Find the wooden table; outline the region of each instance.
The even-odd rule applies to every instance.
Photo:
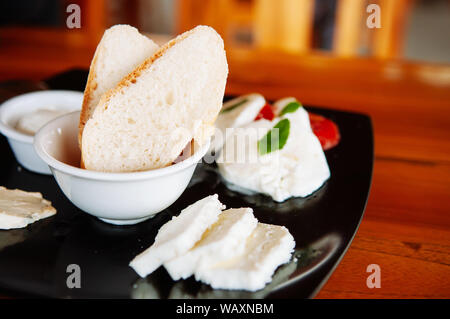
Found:
[[[295,96],[305,104],[367,113],[372,117],[375,133],[375,164],[372,188],[363,221],[352,244],[339,266],[316,298],[450,298],[450,65],[436,65],[397,61],[362,59],[341,59],[326,55],[314,54],[302,56],[284,55],[246,50],[234,50],[228,54],[230,72],[227,88],[227,94],[240,94],[254,91],[260,92],[270,99],[285,96]],[[95,48],[74,47],[7,42],[0,45],[0,80],[15,78],[40,79],[72,67],[88,67]],[[381,268],[381,288],[369,289],[365,282],[369,275],[366,271],[368,264],[378,264]]]

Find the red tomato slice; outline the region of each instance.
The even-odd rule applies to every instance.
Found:
[[[327,150],[335,146],[339,143],[340,139],[340,135],[339,130],[336,124],[332,121],[322,116],[315,114],[309,113],[311,127],[314,133],[318,138],[324,151]]]
[[[275,116],[272,105],[271,105],[268,103],[266,103],[261,109],[255,118],[254,121],[256,121],[264,118],[265,119],[271,121],[273,120]]]

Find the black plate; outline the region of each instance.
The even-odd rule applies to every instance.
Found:
[[[5,138],[0,137],[0,150],[3,161],[0,177],[0,184],[7,187],[40,192],[59,210],[57,215],[31,225],[25,229],[0,231],[0,287],[4,294],[76,298],[123,298],[136,297],[159,298],[251,298],[274,297],[304,298],[314,296],[334,270],[352,241],[363,215],[370,188],[373,162],[373,136],[370,118],[364,115],[311,107],[307,107],[311,111],[333,119],[340,128],[342,139],[339,145],[326,153],[332,176],[322,188],[307,198],[294,198],[279,204],[262,195],[243,195],[227,189],[216,172],[214,166],[199,164],[187,189],[175,203],[152,219],[137,225],[121,227],[106,224],[80,211],[62,194],[53,177],[32,173],[20,167],[13,155]],[[192,278],[174,283],[162,267],[145,279],[140,279],[128,263],[137,254],[152,244],[158,228],[186,206],[212,193],[218,193],[221,201],[228,207],[251,206],[254,210],[255,216],[262,222],[287,226],[296,241],[295,257],[292,262],[281,267],[277,271],[272,282],[263,290],[253,293],[238,291],[212,290],[209,286],[198,283]],[[87,73],[80,70],[73,70],[47,80],[47,84],[53,89],[83,89]],[[71,273],[66,267],[72,264],[80,265],[81,273],[81,288],[68,289],[66,280]]]

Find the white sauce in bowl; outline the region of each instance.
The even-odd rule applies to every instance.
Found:
[[[50,121],[57,117],[69,112],[71,111],[66,110],[42,109],[38,109],[30,113],[27,113],[21,117],[16,124],[15,128],[22,133],[30,135],[34,135],[40,128]]]

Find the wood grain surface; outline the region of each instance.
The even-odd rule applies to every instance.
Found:
[[[305,104],[366,113],[372,117],[375,136],[375,162],[372,188],[363,221],[351,246],[334,273],[318,294],[316,298],[450,298],[450,71],[450,65],[362,58],[337,58],[327,54],[289,55],[274,52],[245,50],[227,52],[230,71],[227,87],[227,94],[240,94],[252,92],[260,92],[270,99],[286,96],[295,96]],[[74,67],[88,68],[95,48],[89,47],[75,47],[63,43],[56,46],[54,40],[37,45],[34,41],[3,41],[0,47],[0,80],[23,78],[37,80]],[[366,271],[368,264],[378,264],[381,269],[381,288],[367,288],[366,280],[369,275]]]

